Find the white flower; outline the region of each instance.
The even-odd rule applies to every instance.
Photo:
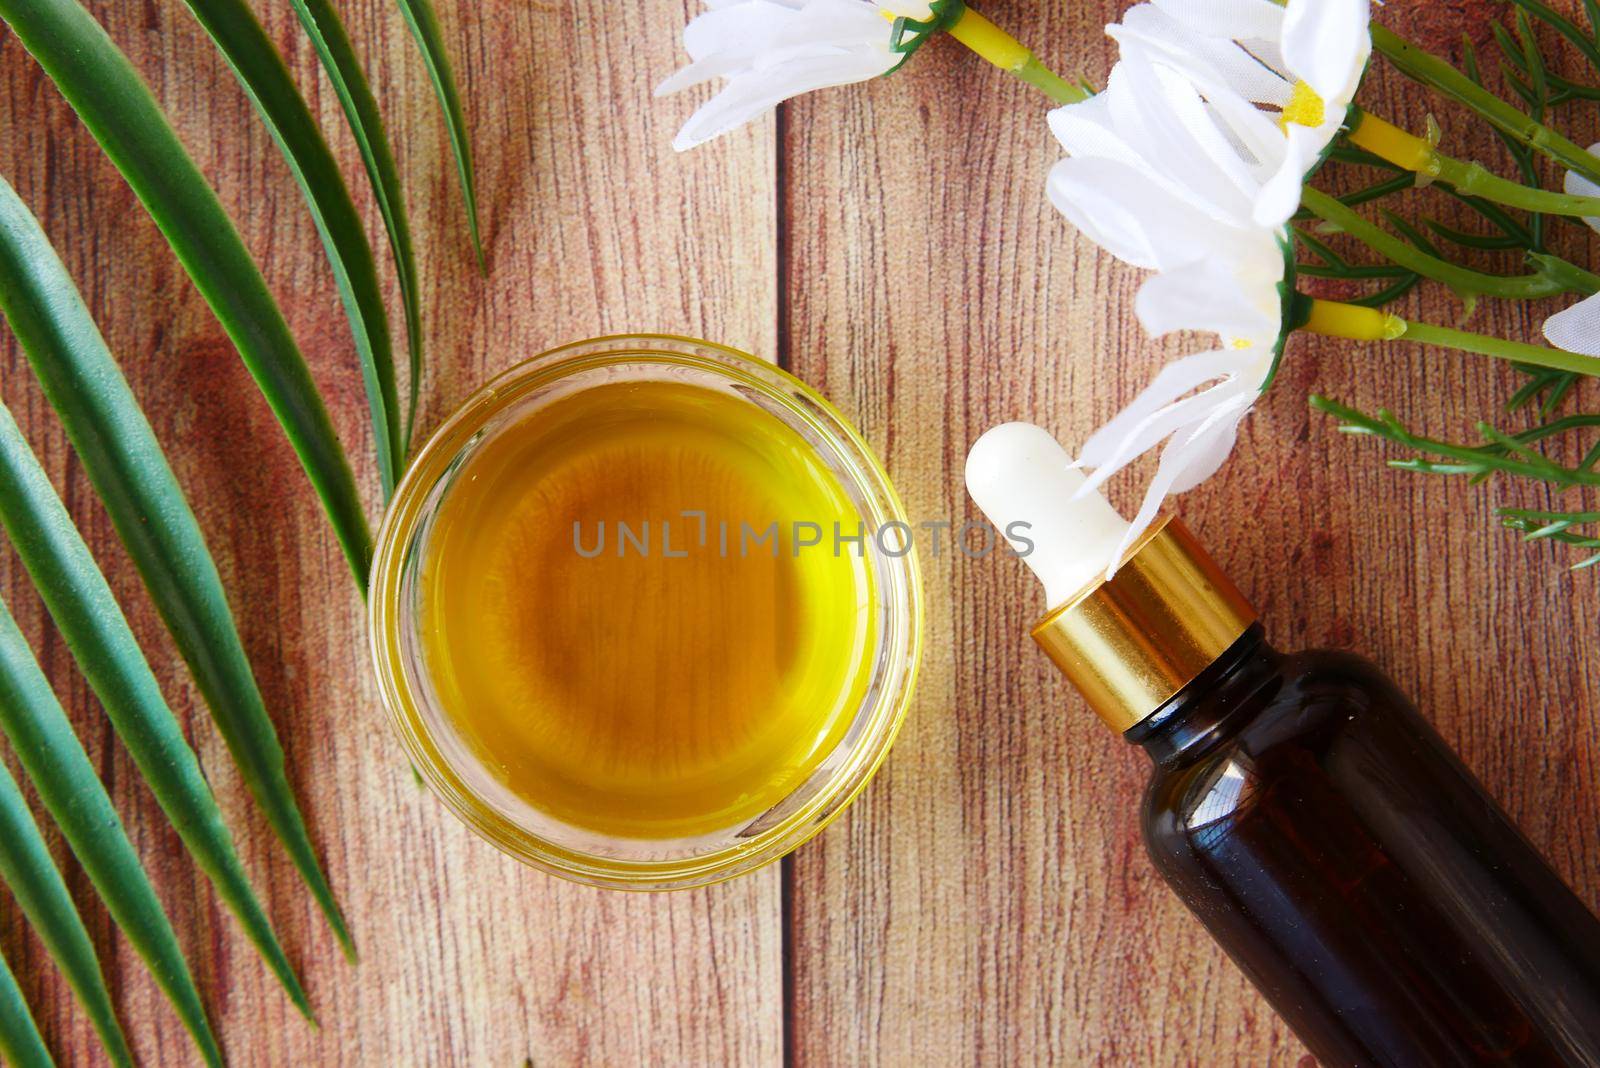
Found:
[[[1087,236],[1125,262],[1157,272],[1140,287],[1135,312],[1150,334],[1194,329],[1220,335],[1220,347],[1173,362],[1123,411],[1085,443],[1078,462],[1093,471],[1082,492],[1091,492],[1140,455],[1164,443],[1160,460],[1117,560],[1153,521],[1165,497],[1191,488],[1218,471],[1271,372],[1285,334],[1282,293],[1288,221],[1297,209],[1304,181],[1339,132],[1371,52],[1368,0],[1168,0],[1135,5],[1108,33],[1119,43],[1119,58],[1101,95],[1053,110],[1049,124],[1069,156],[1051,170],[1049,198]]]
[[[1548,317],[1543,323],[1542,330],[1547,341],[1556,348],[1589,356],[1600,357],[1600,294],[1593,294],[1573,305]]]
[[[1250,0],[1155,0],[1130,11],[1122,25],[1107,29],[1125,51],[1133,41],[1185,67],[1207,98],[1221,85],[1235,96],[1273,109],[1282,140],[1262,147],[1256,140],[1241,142],[1245,151],[1255,153],[1264,176],[1254,215],[1263,224],[1286,222],[1298,207],[1301,185],[1339,132],[1365,70],[1371,51],[1369,0]],[[1240,134],[1237,111],[1219,109],[1219,116],[1231,133]]]
[[[1192,488],[1218,471],[1233,447],[1239,426],[1263,389],[1282,339],[1282,297],[1278,288],[1284,274],[1284,254],[1271,233],[1259,231],[1254,247],[1230,262],[1206,261],[1155,276],[1139,292],[1139,317],[1148,331],[1158,334],[1177,329],[1207,329],[1222,335],[1222,346],[1169,363],[1129,405],[1083,444],[1078,463],[1093,470],[1079,493],[1092,492],[1137,457],[1165,442],[1154,477],[1106,576],[1153,520],[1166,497]]]
[[[1261,223],[1255,211],[1262,187],[1262,168],[1240,150],[1240,143],[1267,146],[1285,139],[1272,118],[1219,83],[1204,94],[1187,70],[1138,45],[1125,47],[1104,92],[1089,100],[1057,109],[1050,115],[1051,127],[1072,156],[1058,163],[1050,178],[1051,200],[1088,235],[1124,261],[1157,271],[1140,286],[1135,310],[1144,329],[1155,336],[1184,329],[1218,334],[1220,346],[1170,364],[1129,407],[1084,443],[1078,462],[1092,471],[1083,492],[1092,491],[1139,456],[1165,443],[1158,466],[1116,559],[1150,526],[1166,496],[1192,488],[1220,468],[1272,367],[1282,328],[1283,220]],[[1231,113],[1231,122],[1219,121],[1218,112]]]
[[[1594,294],[1546,319],[1543,324],[1543,332],[1547,341],[1555,347],[1591,356],[1600,356],[1600,298],[1600,294]],[[1600,186],[1582,176],[1569,171],[1565,174],[1564,189],[1568,194],[1580,196],[1600,196]],[[1600,218],[1585,216],[1584,221],[1593,229],[1600,233]],[[1591,154],[1600,152],[1600,142],[1588,147]]]
[[[926,0],[876,4],[870,0],[710,0],[709,9],[691,21],[684,31],[684,45],[693,61],[660,84],[655,91],[658,97],[716,78],[726,79],[726,85],[686,122],[672,144],[680,152],[724,134],[791,98],[816,89],[863,81],[888,73],[906,57],[890,48],[895,15],[923,21],[931,16]]]
[[[1051,171],[1050,198],[1079,228],[1118,257],[1137,266],[1164,269],[1210,247],[1217,223],[1228,227],[1283,226],[1297,209],[1303,180],[1338,133],[1370,53],[1369,0],[1289,0],[1285,8],[1269,0],[1156,0],[1135,6],[1106,31],[1118,42],[1120,57],[1102,94],[1082,103],[1063,106],[1050,114],[1051,127],[1070,156]]]
[[[1212,108],[1183,71],[1136,52],[1115,64],[1104,91],[1085,101],[1056,108],[1049,115],[1050,128],[1070,155],[1053,166],[1047,190],[1052,203],[1082,232],[1121,260],[1138,267],[1164,271],[1210,257],[1263,228],[1254,221],[1253,204],[1262,182],[1215,120]],[[1240,107],[1258,120],[1258,134],[1281,139],[1269,118],[1241,100]]]

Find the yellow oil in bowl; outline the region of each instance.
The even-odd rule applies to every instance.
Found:
[[[527,361],[484,386],[427,439],[399,485],[378,536],[369,599],[372,651],[380,692],[412,764],[451,810],[506,852],[554,874],[607,887],[653,890],[705,885],[768,864],[821,830],[863,789],[885,757],[909,705],[921,644],[921,596],[912,528],[885,472],[858,433],[816,391],[771,365],[709,341],[634,334],[574,343]]]
[[[629,837],[692,837],[756,816],[781,800],[837,745],[866,687],[875,627],[871,578],[858,537],[865,523],[839,482],[795,431],[763,409],[725,391],[666,380],[603,384],[550,403],[533,418],[501,430],[469,459],[440,505],[422,578],[426,658],[454,726],[487,768],[528,805],[582,828]]]

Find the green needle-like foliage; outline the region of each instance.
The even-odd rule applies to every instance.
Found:
[[[41,799],[111,915],[170,1000],[208,1064],[220,1064],[221,1054],[174,932],[115,809],[48,682],[4,602],[0,600],[0,724]]]
[[[1296,265],[1303,276],[1379,283],[1356,302],[1381,306],[1424,279],[1442,283],[1462,298],[1468,316],[1479,296],[1529,300],[1572,294],[1587,297],[1600,292],[1600,274],[1551,253],[1548,241],[1557,227],[1580,228],[1594,201],[1544,188],[1548,161],[1600,182],[1600,159],[1549,126],[1554,109],[1572,100],[1600,101],[1600,87],[1558,73],[1545,48],[1556,40],[1569,46],[1600,76],[1600,0],[1581,0],[1584,25],[1538,0],[1507,0],[1512,28],[1495,21],[1489,27],[1499,54],[1499,77],[1506,99],[1489,86],[1472,41],[1463,38],[1459,68],[1374,24],[1373,47],[1403,73],[1478,115],[1498,137],[1519,173],[1515,182],[1476,165],[1441,157],[1428,185],[1472,210],[1488,228],[1453,226],[1425,215],[1412,219],[1381,209],[1395,235],[1352,210],[1359,204],[1384,200],[1418,182],[1405,168],[1340,139],[1327,154],[1337,164],[1375,169],[1389,175],[1337,198],[1308,187],[1294,234],[1313,261]],[[1414,472],[1464,476],[1474,484],[1498,475],[1539,482],[1578,493],[1600,487],[1600,441],[1592,441],[1577,465],[1558,462],[1537,445],[1547,439],[1600,428],[1600,412],[1557,413],[1585,378],[1595,377],[1600,362],[1591,356],[1420,323],[1407,323],[1402,339],[1507,359],[1528,378],[1505,403],[1506,412],[1535,411],[1542,422],[1513,434],[1479,421],[1480,444],[1462,444],[1414,434],[1387,410],[1371,416],[1314,396],[1312,406],[1337,416],[1347,433],[1383,438],[1414,453],[1389,465]],[[1590,505],[1568,509],[1496,509],[1501,522],[1530,541],[1551,540],[1590,550],[1600,549],[1600,514]],[[1353,262],[1302,224],[1314,216],[1327,223],[1320,233],[1342,232],[1379,254],[1380,262]],[[1489,253],[1519,252],[1527,274],[1487,273],[1469,262]],[[1598,551],[1574,566],[1600,565]]]
[[[340,938],[349,947],[348,932],[318,862],[286,775],[283,751],[248,662],[216,568],[197,523],[149,425],[68,274],[39,225],[8,183],[0,178],[0,308],[18,339],[206,701],[243,777]]]
[[[364,590],[371,559],[371,538],[351,472],[303,358],[279,310],[233,224],[132,66],[78,0],[0,0],[0,13],[76,111],[148,211],[231,339],[284,429],[321,499],[358,583]]]
[[[106,581],[7,409],[0,405],[0,519],[74,659],[180,837],[302,1012],[311,1015],[305,995],[250,887],[212,793]]]
[[[419,293],[412,239],[398,172],[378,106],[347,33],[335,10],[324,0],[290,0],[318,55],[324,70],[339,100],[360,153],[388,235],[405,315],[410,367],[407,414],[402,435],[402,459],[407,453],[418,402],[423,360]]]
[[[441,31],[430,0],[396,0],[414,36],[430,76],[447,128],[462,190],[470,235],[480,272],[486,269],[480,230],[472,151],[459,96]]]
[[[404,457],[389,326],[371,248],[337,163],[279,54],[248,5],[241,0],[186,0],[190,9],[228,61],[274,139],[300,187],[318,229],[347,314],[363,373],[385,499],[393,490]]]
[[[1476,427],[1485,440],[1478,445],[1465,445],[1415,434],[1386,409],[1372,416],[1320,396],[1312,396],[1310,405],[1339,419],[1343,433],[1379,438],[1400,445],[1418,455],[1388,462],[1391,467],[1420,473],[1465,476],[1475,483],[1498,473],[1548,483],[1560,489],[1600,486],[1600,441],[1593,445],[1577,465],[1560,464],[1535,447],[1538,442],[1573,432],[1600,428],[1600,415],[1573,415],[1557,418],[1510,435],[1482,422]],[[1496,511],[1506,526],[1523,532],[1529,540],[1551,539],[1587,548],[1600,548],[1600,541],[1570,529],[1576,526],[1600,522],[1600,514],[1584,511],[1538,511],[1506,508]],[[1580,561],[1575,567],[1588,567],[1600,562],[1600,554]]]
[[[0,1054],[11,1068],[53,1068],[54,1062],[45,1044],[14,975],[5,959],[0,955]]]
[[[1311,212],[1380,253],[1390,261],[1426,278],[1443,283],[1462,295],[1479,295],[1515,299],[1526,299],[1556,295],[1576,288],[1569,279],[1553,277],[1543,269],[1516,276],[1493,275],[1462,266],[1437,255],[1437,250],[1420,240],[1420,233],[1413,228],[1405,233],[1405,240],[1392,235],[1327,194],[1308,186],[1302,193],[1302,202]],[[1390,216],[1391,224],[1398,217]]]
[[[85,1008],[113,1064],[132,1067],[133,1057],[117,1019],[93,945],[58,869],[16,783],[4,766],[0,763],[0,875]]]
[[[1508,137],[1595,181],[1600,181],[1600,160],[1524,111],[1492,94],[1466,74],[1442,60],[1423,51],[1380,25],[1374,24],[1371,28],[1374,49],[1384,55],[1402,72],[1462,104],[1492,124]]]

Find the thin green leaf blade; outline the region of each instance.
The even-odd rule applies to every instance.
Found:
[[[301,354],[271,294],[232,223],[132,65],[78,0],[0,0],[0,15],[57,86],[144,205],[239,352],[286,433],[320,497],[356,579],[364,590],[371,559],[371,538],[350,468]]]
[[[131,1067],[134,1060],[116,1016],[94,947],[58,869],[17,785],[8,770],[0,762],[0,875],[88,1014],[112,1063]]]
[[[319,864],[286,774],[284,754],[243,648],[217,569],[193,514],[151,428],[70,277],[38,223],[8,183],[0,177],[0,307],[21,345],[204,697],[242,775],[341,940],[349,948],[348,931]]]
[[[430,0],[396,0],[419,48],[434,88],[446,125],[462,191],[469,231],[480,272],[486,271],[486,261],[481,240],[473,158],[469,135],[454,76],[437,18]]]
[[[112,802],[32,652],[4,602],[0,600],[0,724],[41,799],[113,918],[171,1002],[208,1064],[220,1064],[221,1054],[176,936]]]
[[[368,399],[385,500],[391,494],[401,469],[401,430],[389,327],[371,246],[336,161],[280,55],[244,0],[186,0],[188,7],[222,53],[256,107],[300,187],[315,222],[335,278],[356,345]]]
[[[409,360],[409,394],[402,440],[402,459],[408,449],[418,403],[423,360],[419,293],[412,238],[398,171],[377,103],[341,19],[326,0],[291,0],[291,4],[321,61],[325,73],[338,98],[356,142],[387,233],[395,265],[406,325]]]
[[[308,1002],[245,875],[213,795],[107,583],[8,411],[0,404],[0,520],[84,677],[95,691],[109,719],[185,845],[301,1011],[310,1015]]]
[[[54,1068],[54,1060],[45,1044],[14,975],[4,957],[0,955],[0,1053],[11,1068]]]

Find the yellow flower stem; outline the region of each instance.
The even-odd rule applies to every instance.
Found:
[[[1300,328],[1312,333],[1357,340],[1391,340],[1405,333],[1406,323],[1396,316],[1378,309],[1329,300],[1313,299],[1308,319]]]
[[[1402,340],[1420,344],[1430,344],[1514,362],[1587,375],[1600,375],[1600,359],[1582,354],[1423,323],[1413,323],[1381,310],[1333,301],[1313,299],[1307,320],[1299,328],[1310,333],[1364,341],[1387,341]]]
[[[1359,108],[1351,108],[1348,140],[1358,146],[1403,169],[1430,177],[1437,177],[1435,166],[1439,156],[1431,143]]]
[[[1536,212],[1572,216],[1600,216],[1600,198],[1566,194],[1527,186],[1495,175],[1477,163],[1458,160],[1439,152],[1429,140],[1419,137],[1359,108],[1351,108],[1350,142],[1405,170],[1417,173],[1421,182],[1444,181],[1461,194],[1475,196],[1503,205]]]
[[[1075,103],[1085,99],[1091,94],[1086,89],[1068,82],[1045,67],[1026,46],[969,6],[965,8],[948,30],[952,37],[995,66],[1012,74],[1043,92],[1056,103]]]

